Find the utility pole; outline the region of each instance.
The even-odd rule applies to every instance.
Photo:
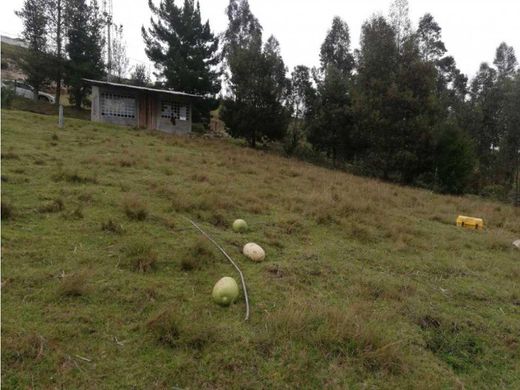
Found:
[[[107,81],[110,81],[111,76],[112,72],[112,47],[111,32],[111,28],[113,21],[113,4],[112,0],[103,0],[103,14],[105,18],[105,22],[107,27],[107,34],[106,32],[107,38]]]
[[[516,188],[515,195],[514,204],[516,207],[520,207],[520,149],[517,150],[516,161]]]

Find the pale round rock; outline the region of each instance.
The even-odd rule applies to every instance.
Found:
[[[265,251],[258,244],[254,243],[248,243],[244,246],[243,250],[243,254],[252,260],[256,262],[260,262],[264,260],[265,258]]]

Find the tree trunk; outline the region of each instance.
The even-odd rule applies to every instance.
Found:
[[[251,146],[252,148],[256,148],[256,132],[254,129],[251,136]]]

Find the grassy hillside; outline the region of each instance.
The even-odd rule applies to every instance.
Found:
[[[65,129],[56,130],[54,117],[14,111],[2,111],[2,388],[54,388],[77,389],[108,388],[164,389],[277,388],[520,388],[520,254],[510,243],[520,236],[520,211],[509,206],[470,198],[448,197],[356,177],[242,147],[230,141],[189,139],[68,119]],[[213,285],[222,276],[238,277],[230,265],[181,216],[193,217],[240,263],[248,284],[252,308],[250,321],[245,323],[243,298],[230,308],[217,307],[210,298]],[[484,217],[488,225],[484,232],[463,230],[453,225],[458,213]],[[252,263],[241,255],[241,247],[250,240],[261,244],[268,254],[265,263]],[[247,219],[252,231],[244,234],[233,233],[228,226],[237,217]]]

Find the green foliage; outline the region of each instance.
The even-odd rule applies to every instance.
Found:
[[[202,22],[199,3],[192,0],[184,0],[183,6],[177,6],[173,0],[162,0],[157,7],[151,0],[149,4],[150,10],[155,18],[150,19],[151,26],[147,29],[143,26],[142,33],[146,47],[145,51],[149,59],[155,63],[160,81],[164,80],[164,86],[180,91],[197,94],[213,98],[220,90],[219,72],[215,69],[220,60],[217,52],[219,42],[211,30],[209,21]],[[195,122],[204,122],[209,123],[210,110],[215,109],[210,99],[195,103],[192,115]]]
[[[471,179],[475,162],[475,157],[472,143],[468,136],[452,124],[447,123],[443,127],[440,132],[436,147],[436,173],[438,177],[438,181],[436,184],[436,189],[442,192],[449,193],[460,194],[464,193]]]
[[[227,10],[229,22],[228,28],[224,35],[224,55],[229,74],[228,78],[230,94],[224,100],[220,113],[220,118],[224,121],[232,136],[246,138],[251,146],[255,147],[258,140],[263,138],[267,140],[278,140],[283,138],[289,121],[289,113],[284,103],[288,93],[289,85],[285,75],[286,69],[281,55],[278,41],[272,35],[265,43],[262,48],[262,28],[257,20],[251,12],[247,0],[231,0]]]
[[[103,29],[103,21],[96,1],[87,4],[86,0],[70,0],[67,2],[66,15],[68,22],[66,35],[67,39],[66,50],[69,60],[66,65],[64,78],[69,88],[71,102],[79,109],[82,104],[87,104],[87,98],[89,91],[89,87],[84,83],[83,78],[98,79],[104,75],[105,69],[105,65],[103,61],[103,50],[104,40],[102,31]]]
[[[333,20],[331,29],[329,30],[320,50],[320,60],[322,69],[325,69],[332,65],[344,74],[350,74],[354,67],[354,58],[350,50],[350,35],[348,25],[340,17],[336,16]]]
[[[348,156],[351,152],[351,141],[353,126],[353,121],[351,105],[351,84],[349,78],[350,74],[344,74],[340,69],[333,65],[329,65],[324,71],[324,76],[322,80],[319,80],[315,105],[313,109],[313,117],[309,124],[309,141],[317,150],[326,152],[327,156],[331,158],[334,164],[338,158],[342,159]]]
[[[26,82],[34,88],[35,92],[35,101],[38,98],[37,93],[48,81],[51,73],[50,57],[48,53],[47,40],[48,25],[45,11],[46,3],[44,0],[25,0],[22,10],[15,12],[22,20],[24,27],[22,34],[23,38],[28,44],[28,50],[24,51],[22,55],[15,60],[26,75]]]
[[[433,96],[435,85],[435,71],[432,65],[421,60],[417,43],[413,38],[401,42],[401,49],[397,47],[394,29],[381,17],[375,17],[363,25],[354,107],[358,126],[356,136],[357,159],[371,175],[406,183],[411,183],[418,177],[431,170],[431,156],[433,152],[432,129],[435,122],[439,118],[436,114],[436,101]]]
[[[147,70],[147,66],[143,64],[139,64],[134,67],[134,69],[132,73],[131,72],[130,78],[132,85],[143,86],[148,86],[151,82],[150,76]]]
[[[4,108],[10,108],[12,104],[15,95],[14,91],[10,88],[6,87],[2,87],[1,90],[1,107]]]

